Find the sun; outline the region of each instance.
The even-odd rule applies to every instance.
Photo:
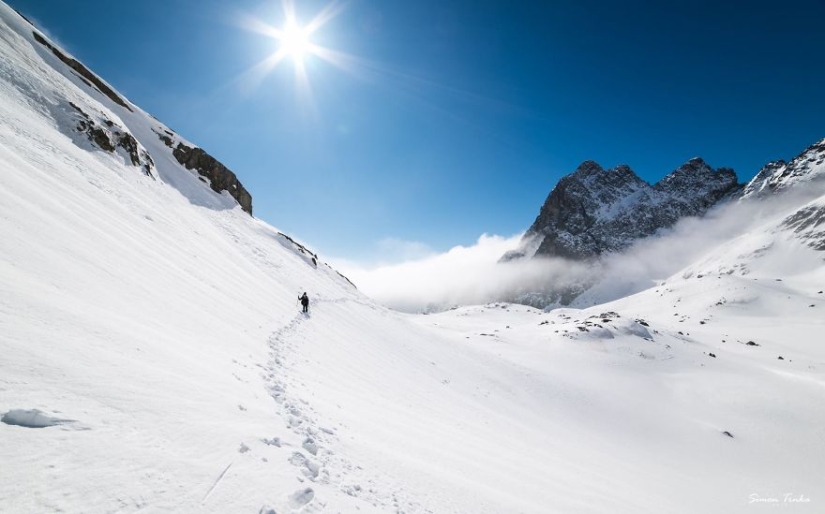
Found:
[[[244,72],[239,79],[246,89],[257,87],[269,73],[285,60],[292,60],[297,88],[303,99],[312,104],[312,94],[309,77],[309,70],[319,70],[319,66],[310,66],[310,58],[317,58],[346,70],[353,58],[346,53],[322,46],[311,41],[311,37],[320,29],[343,11],[346,4],[346,0],[330,0],[326,6],[305,24],[300,23],[295,8],[295,0],[279,0],[284,11],[280,27],[270,25],[261,19],[240,13],[237,18],[237,22],[242,29],[258,33],[274,40],[276,49],[273,53]]]
[[[280,52],[291,57],[295,61],[299,62],[303,61],[305,55],[311,51],[312,45],[309,39],[309,31],[305,28],[299,27],[296,22],[290,21],[280,32]]]

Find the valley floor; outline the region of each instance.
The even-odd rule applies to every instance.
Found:
[[[41,410],[45,429],[2,424],[4,475],[0,492],[4,512],[131,512],[140,511],[269,512],[758,512],[784,505],[791,512],[819,512],[823,471],[823,347],[816,342],[824,321],[812,321],[805,309],[825,309],[825,299],[816,291],[797,291],[788,284],[725,276],[687,280],[598,308],[544,312],[518,305],[492,304],[425,316],[402,315],[380,308],[356,294],[317,297],[308,316],[296,312],[256,332],[247,348],[175,348],[172,342],[156,347],[112,339],[113,351],[89,348],[68,329],[52,350],[25,344],[14,347],[3,373],[0,406]],[[764,312],[782,313],[781,326]]]

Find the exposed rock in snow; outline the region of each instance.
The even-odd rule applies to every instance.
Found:
[[[3,414],[0,418],[0,422],[10,425],[14,425],[29,428],[44,428],[73,422],[72,420],[62,419],[47,415],[37,409],[13,409]]]
[[[125,151],[131,164],[135,166],[141,166],[145,174],[151,177],[154,163],[150,155],[127,129],[104,117],[102,123],[96,123],[94,119],[81,108],[72,102],[68,103],[79,115],[76,127],[77,131],[86,135],[89,141],[101,149],[111,153],[115,152],[118,147]]]
[[[212,189],[218,193],[225,190],[237,201],[244,211],[252,215],[252,197],[239,181],[233,172],[202,149],[197,147],[191,147],[179,142],[172,152],[175,158],[188,169],[194,169],[202,176],[207,178]]]
[[[64,129],[83,133],[95,147],[110,152],[122,150],[133,165],[140,166],[147,175],[151,176],[154,163],[161,156],[153,155],[165,147],[143,148],[150,143],[132,130],[132,124],[142,125],[147,115],[127,100],[113,88],[79,61],[57,46],[36,29],[32,31],[30,25],[24,37],[30,37],[37,50],[51,57],[46,61],[76,85],[74,90],[60,88],[47,94],[54,96],[51,102],[47,102],[47,109],[55,110],[54,103],[71,105],[79,118],[75,124]],[[156,127],[151,130],[157,133],[176,161],[187,169],[196,171],[210,189],[219,195],[225,190],[247,213],[252,214],[252,198],[233,172],[201,148],[179,138],[163,127]],[[186,187],[181,191],[188,195],[192,188]],[[82,101],[78,99],[87,94],[92,98]],[[207,202],[195,201],[201,206]],[[93,98],[98,102],[97,107],[94,101],[88,102]]]

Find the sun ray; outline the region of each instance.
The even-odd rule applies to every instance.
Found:
[[[311,34],[340,14],[345,8],[347,6],[348,2],[337,0],[339,1],[334,1],[329,4],[307,24],[306,29],[308,34]]]
[[[307,59],[314,57],[319,57],[326,61],[336,61],[339,67],[345,60],[344,55],[314,43],[310,39],[311,35],[342,13],[348,4],[348,0],[333,0],[329,3],[305,25],[300,24],[296,10],[295,0],[281,0],[282,24],[277,28],[257,18],[243,14],[235,16],[235,24],[245,30],[265,36],[275,41],[277,45],[275,52],[243,72],[237,81],[243,89],[247,90],[258,87],[272,70],[288,59],[292,62],[294,73],[294,85],[300,102],[314,113],[315,109]]]
[[[294,0],[281,0],[281,3],[284,14],[285,19],[287,23],[293,23],[297,21]]]
[[[271,37],[277,39],[281,37],[282,31],[265,23],[259,19],[244,13],[239,13],[235,15],[234,24],[235,25],[247,31]]]
[[[247,94],[257,89],[264,80],[279,63],[286,57],[285,53],[279,51],[260,61],[251,67],[247,69],[238,77],[233,81],[241,91]]]
[[[298,95],[299,105],[303,107],[309,114],[313,121],[317,119],[317,113],[311,84],[306,69],[304,62],[296,62],[295,71],[295,87]]]

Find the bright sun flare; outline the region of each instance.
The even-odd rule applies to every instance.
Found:
[[[347,54],[321,46],[310,41],[312,35],[341,12],[345,5],[345,0],[332,0],[305,25],[299,24],[295,9],[295,0],[280,0],[283,10],[283,25],[279,28],[273,27],[256,18],[240,15],[239,22],[243,28],[269,37],[277,41],[277,51],[245,72],[244,81],[259,84],[262,78],[287,58],[292,58],[297,88],[301,95],[311,104],[311,88],[309,83],[308,68],[305,61],[312,57],[316,57],[344,69],[351,58]]]
[[[282,30],[280,39],[281,51],[287,55],[291,56],[295,61],[302,61],[304,56],[311,49],[311,44],[309,41],[309,34],[307,30],[298,26],[294,23],[290,23]]]

